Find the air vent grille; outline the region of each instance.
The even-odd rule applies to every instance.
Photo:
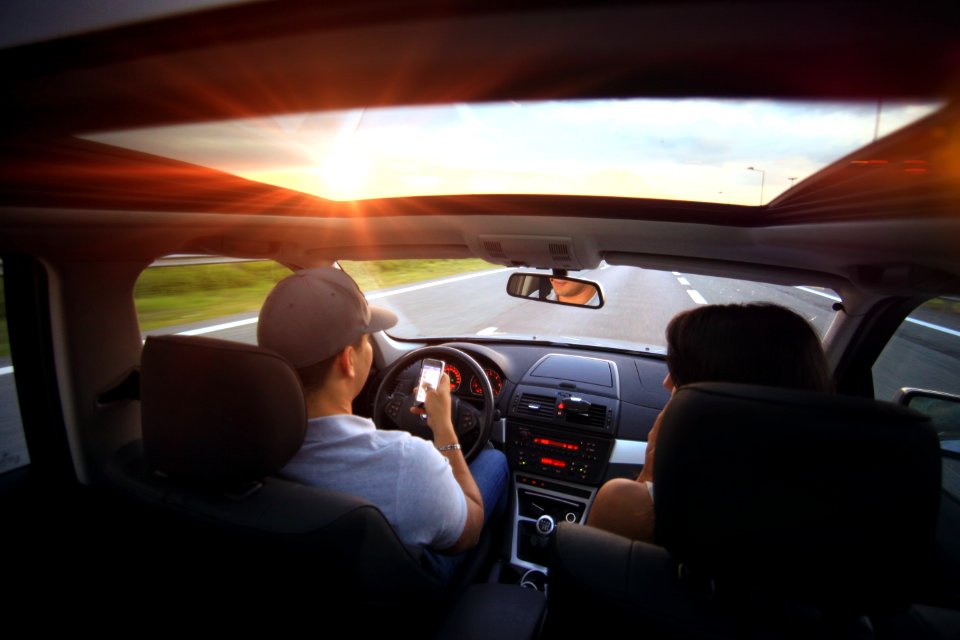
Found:
[[[600,428],[606,428],[606,424],[608,409],[605,405],[592,404],[589,409],[589,413],[585,415],[569,412],[567,413],[566,422],[572,424],[576,424]]]
[[[571,260],[570,250],[568,245],[561,243],[549,243],[549,251],[552,257],[558,260],[568,261]]]
[[[529,393],[522,393],[515,406],[515,413],[519,415],[537,416],[542,417],[553,418],[555,411],[555,397]]]
[[[501,243],[494,241],[483,241],[483,245],[484,249],[491,257],[504,259],[506,258],[506,254]]]

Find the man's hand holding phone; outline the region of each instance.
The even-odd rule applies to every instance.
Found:
[[[455,431],[452,423],[451,412],[452,402],[450,392],[450,383],[449,376],[443,371],[444,365],[441,361],[433,361],[439,364],[439,376],[433,378],[433,373],[425,371],[429,368],[435,368],[436,364],[425,362],[421,371],[420,382],[415,390],[417,403],[410,411],[416,414],[426,416],[428,425],[434,433],[435,440],[438,444],[448,444],[457,442]]]
[[[441,360],[430,358],[422,360],[418,384],[415,390],[417,405],[422,406],[425,401],[426,393],[429,389],[433,389],[437,388],[442,374],[444,373],[445,363]]]

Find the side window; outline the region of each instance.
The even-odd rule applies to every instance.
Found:
[[[960,405],[956,398],[940,398],[937,394],[960,396],[960,297],[942,297],[931,300],[917,308],[900,326],[873,367],[875,397],[885,400],[896,400],[901,388],[921,389],[934,393],[918,395],[909,400],[909,406],[931,417],[941,442],[943,490],[960,501]]]
[[[960,297],[942,297],[931,300],[917,308],[900,326],[874,365],[873,370],[875,397],[884,400],[894,400],[902,387],[922,389],[960,395]]]
[[[189,335],[201,335],[254,344],[256,340],[256,323],[262,302],[275,283],[290,273],[289,269],[273,261],[259,260],[241,260],[212,256],[189,256],[179,255],[159,260],[141,274],[136,284],[134,294],[140,328],[144,336],[175,333]]]
[[[0,277],[0,474],[26,465],[30,462],[21,419],[10,351],[10,342],[7,328],[6,299],[3,281]]]

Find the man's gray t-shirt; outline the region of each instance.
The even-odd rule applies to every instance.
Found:
[[[429,442],[403,431],[378,430],[370,419],[352,415],[336,415],[310,419],[307,425],[305,440],[297,453],[281,471],[279,475],[301,483],[330,489],[362,497],[377,506],[392,526],[405,546],[418,556],[425,546],[442,549],[452,546],[459,538],[466,524],[467,508],[465,495],[454,477],[448,460]]]

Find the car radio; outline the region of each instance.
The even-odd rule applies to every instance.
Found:
[[[602,479],[612,444],[611,440],[579,434],[558,432],[541,428],[514,426],[508,432],[508,453],[512,469],[529,473],[589,484],[598,484]]]

